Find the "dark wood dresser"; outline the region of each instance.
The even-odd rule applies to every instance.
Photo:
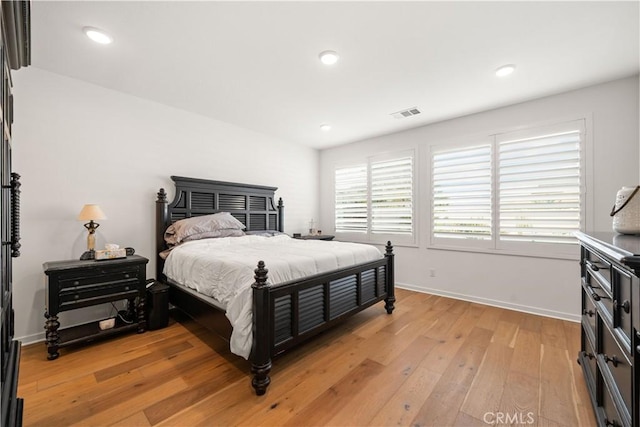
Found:
[[[135,330],[139,333],[144,332],[146,327],[145,312],[146,280],[146,266],[149,259],[136,255],[125,258],[101,261],[89,260],[76,260],[47,262],[43,266],[47,278],[46,285],[46,302],[45,325],[48,360],[59,358],[58,348],[68,345],[91,341],[101,337],[105,337],[121,332]],[[67,328],[59,329],[58,313],[125,299],[129,301],[125,321],[121,317],[116,318],[115,327],[103,330],[99,326],[99,322],[92,322]]]
[[[20,176],[12,171],[12,141],[13,103],[11,71],[30,65],[30,3],[23,1],[2,1],[0,12],[1,19],[0,40],[0,130],[2,134],[0,153],[0,242],[0,287],[2,291],[0,298],[1,360],[1,413],[0,426],[5,427],[18,426],[22,424],[23,401],[17,397],[20,353],[20,343],[14,339],[14,309],[12,269],[13,258],[20,256]]]
[[[576,235],[581,243],[582,329],[581,350],[578,356],[599,425],[604,426],[627,426],[640,427],[640,312],[640,236],[624,235],[607,232]]]

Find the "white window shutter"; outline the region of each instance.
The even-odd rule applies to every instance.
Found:
[[[491,240],[492,206],[491,192],[492,188],[492,159],[491,144],[461,148],[433,153],[432,158],[432,201],[433,237],[440,238]]]
[[[413,157],[405,157],[390,160],[371,162],[371,233],[378,233],[413,235],[413,208],[412,204],[413,192]]]
[[[368,228],[368,205],[367,182],[367,167],[365,164],[356,166],[336,169],[335,174],[335,228],[336,232],[361,232],[366,233]]]
[[[581,169],[580,150],[581,134],[579,130],[563,132],[518,139],[509,139],[509,134],[498,137],[499,233],[499,241],[510,241],[552,243],[575,243],[574,232],[580,229],[581,219]]]

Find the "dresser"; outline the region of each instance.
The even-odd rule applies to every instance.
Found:
[[[597,420],[600,426],[627,426],[640,427],[640,308],[640,236],[623,235],[606,232],[602,233],[577,233],[581,246],[581,281],[582,319],[581,350],[578,357],[591,398]]]
[[[146,281],[146,266],[149,259],[136,255],[124,258],[100,261],[90,260],[76,260],[47,262],[43,266],[46,277],[46,300],[45,325],[48,360],[59,358],[59,348],[68,345],[86,342],[118,333],[128,331],[144,332],[146,328],[145,311]],[[58,314],[61,312],[120,300],[128,300],[127,308],[115,320],[115,327],[102,330],[98,321],[61,329]]]
[[[30,64],[30,1],[2,1],[0,9],[0,132],[2,136],[0,146],[0,285],[1,291],[0,296],[1,362],[1,413],[0,426],[5,427],[18,426],[22,424],[23,401],[17,395],[21,343],[14,339],[15,323],[14,306],[14,286],[21,286],[12,282],[13,259],[20,256],[21,247],[20,240],[20,176],[12,170],[12,131],[13,121],[12,70],[17,70]],[[18,121],[21,126],[32,126],[37,125]]]

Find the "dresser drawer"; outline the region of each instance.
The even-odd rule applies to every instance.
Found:
[[[627,413],[622,415],[630,418],[632,412],[633,378],[632,366],[624,351],[620,348],[609,328],[600,326],[601,337],[600,342],[601,347],[598,356],[599,362],[603,377],[607,382],[612,394],[615,400],[616,389],[626,408]]]
[[[135,280],[139,279],[139,269],[134,267],[116,269],[112,268],[103,268],[88,272],[77,271],[77,272],[62,274],[59,276],[58,285],[60,289],[78,287],[92,284],[113,282],[133,279]]]
[[[607,387],[603,387],[602,391],[602,395],[600,405],[602,419],[601,421],[603,426],[622,427],[630,426],[630,422],[623,422],[624,418],[618,411],[611,394],[609,389]]]
[[[583,342],[583,349],[580,355],[580,363],[585,371],[588,371],[587,375],[588,380],[587,382],[591,385],[595,384],[596,379],[597,361],[597,355],[594,349],[593,344],[590,338],[586,336],[584,328],[582,332],[583,334],[582,338]]]
[[[586,248],[583,261],[585,266],[585,272],[590,274],[598,279],[602,286],[606,288],[610,295],[612,291],[611,284],[612,281],[611,276],[611,263],[597,253],[589,249]]]
[[[613,271],[614,293],[614,326],[619,334],[625,342],[626,348],[629,353],[631,352],[631,340],[633,331],[632,318],[632,278],[629,274],[614,267]]]
[[[596,309],[595,304],[592,298],[590,292],[589,294],[583,285],[582,294],[582,324],[592,343],[596,342],[595,341],[596,333]]]
[[[593,300],[595,304],[606,319],[609,325],[613,325],[613,302],[612,295],[601,283],[598,278],[591,273],[587,272],[584,285],[583,287],[585,291]]]
[[[139,292],[139,283],[135,280],[127,280],[129,281],[112,282],[112,283],[71,288],[62,290],[59,294],[59,299],[60,311],[78,308],[91,305],[99,304],[105,302],[136,297]]]
[[[631,306],[633,327],[635,330],[640,332],[640,281],[637,277],[633,277],[631,287],[632,295]],[[637,337],[640,339],[640,336]],[[640,341],[637,342],[640,344]]]

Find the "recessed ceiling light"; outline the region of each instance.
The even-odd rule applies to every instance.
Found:
[[[334,51],[327,50],[327,51],[320,52],[319,57],[322,63],[326,65],[331,65],[335,64],[338,60],[339,59],[339,55]]]
[[[83,32],[92,40],[100,44],[108,44],[112,43],[113,39],[112,37],[102,30],[92,27],[84,27]]]
[[[495,72],[496,76],[501,77],[503,77],[509,75],[515,71],[516,66],[512,64],[507,64],[509,65],[504,65],[498,68]]]
[[[325,132],[327,132],[331,130],[331,125],[325,123],[320,125],[320,129]]]

